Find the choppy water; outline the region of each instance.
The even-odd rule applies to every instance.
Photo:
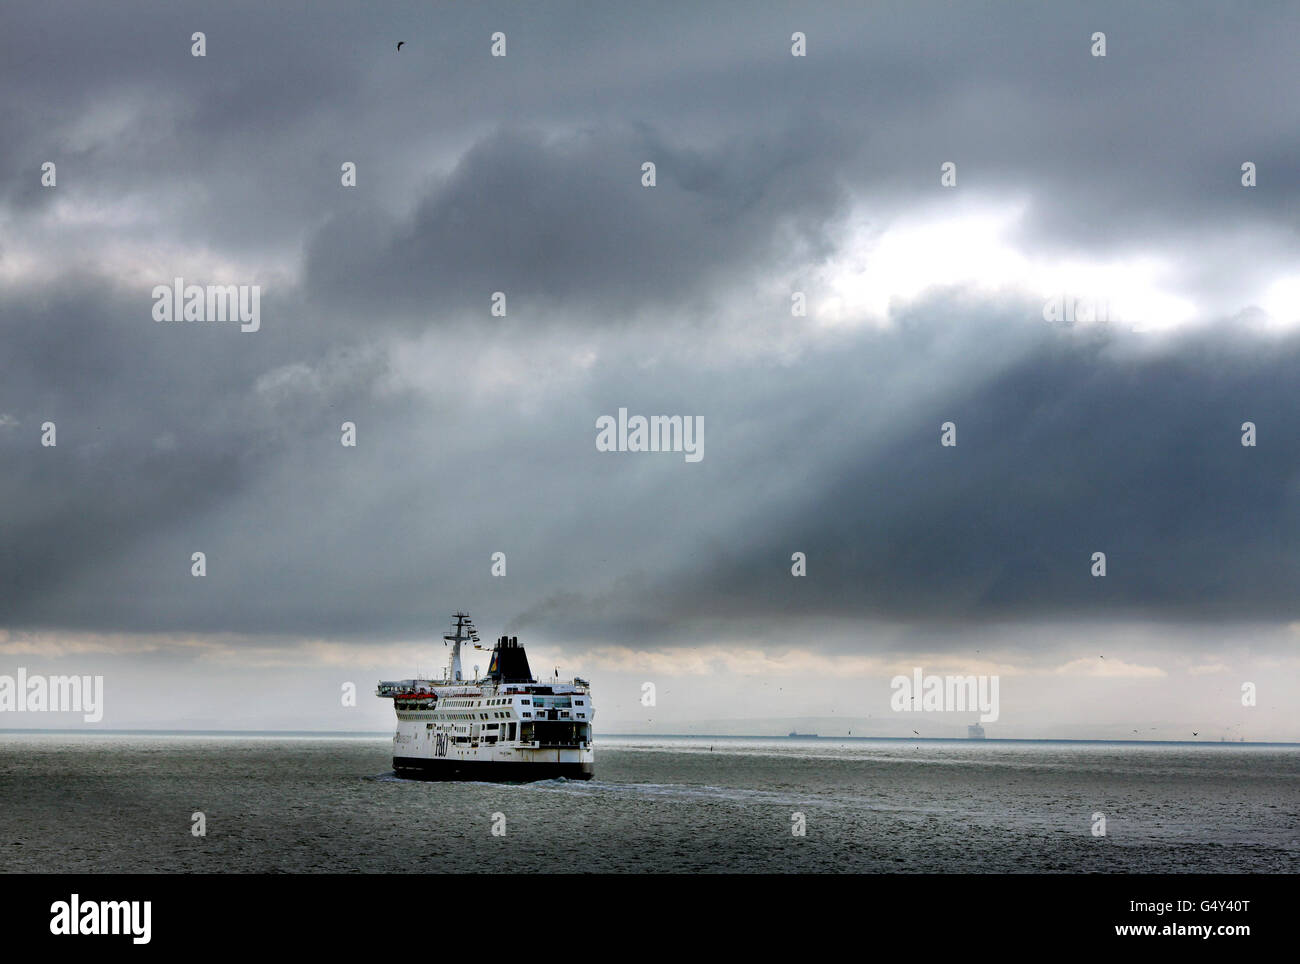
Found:
[[[700,738],[603,738],[597,745],[597,780],[516,785],[412,782],[392,776],[387,738],[0,734],[0,870],[8,872],[344,872],[351,871],[970,872],[1300,872],[1300,746],[923,742]],[[206,814],[207,836],[191,835],[191,813]],[[791,835],[794,812],[806,815],[806,837]],[[1106,837],[1092,836],[1093,812],[1106,816]],[[495,813],[505,815],[505,837],[491,835]]]

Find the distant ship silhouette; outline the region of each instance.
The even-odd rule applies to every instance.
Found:
[[[819,734],[811,733],[799,733],[795,731],[792,731],[787,735],[791,738],[817,738]]]

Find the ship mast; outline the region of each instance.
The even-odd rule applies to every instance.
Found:
[[[476,630],[468,613],[458,611],[453,614],[455,621],[453,627],[454,633],[444,634],[444,640],[452,644],[451,654],[448,666],[447,679],[454,682],[462,680],[461,647],[464,642],[479,642],[479,638]]]

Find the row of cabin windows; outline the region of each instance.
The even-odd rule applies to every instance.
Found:
[[[494,712],[491,717],[485,713],[442,714],[447,718],[460,719],[475,719],[508,718],[508,713]],[[448,706],[461,706],[480,705],[477,701],[447,701],[441,705]],[[511,700],[496,700],[487,702],[488,706],[499,705],[511,705]],[[574,706],[585,706],[584,700],[573,700]],[[529,699],[523,699],[519,701],[523,705],[531,705]],[[531,717],[531,711],[521,711],[522,716]],[[567,718],[570,714],[563,711],[562,716]]]
[[[495,712],[490,715],[486,713],[462,713],[456,714],[438,712],[439,719],[457,719],[484,720],[492,718],[503,719],[508,719],[510,714],[502,712]],[[520,714],[523,718],[532,718],[532,713],[524,709]],[[560,717],[564,719],[570,718],[570,711],[560,711]]]
[[[443,705],[450,706],[477,706],[486,705],[491,706],[508,705],[512,705],[513,701],[510,699],[495,699],[497,700],[479,701],[457,700],[445,701]],[[584,706],[585,702],[581,699],[573,699],[573,706]],[[522,705],[531,705],[531,700],[527,698],[523,698],[518,701]]]
[[[485,701],[457,700],[446,701],[444,705],[453,706],[510,705],[513,701],[510,699],[498,699]],[[524,705],[530,705],[530,699],[526,698],[519,700]]]
[[[483,742],[513,741],[517,736],[525,742],[536,740],[547,743],[557,742],[557,737],[566,737],[570,740],[584,743],[590,740],[590,729],[587,724],[574,723],[570,730],[556,729],[561,724],[551,723],[538,723],[537,727],[546,727],[550,729],[534,731],[532,723],[521,725],[512,722],[502,724],[492,723],[483,725],[483,731],[493,730],[497,732],[484,732],[477,739]],[[476,739],[458,726],[452,728],[448,734],[453,743],[460,744],[471,743]],[[434,724],[430,723],[425,726],[429,730],[434,729]],[[427,738],[432,738],[433,733],[426,733]]]
[[[490,706],[507,705],[512,705],[513,699],[496,699],[487,701],[457,700],[445,701],[444,705],[455,706],[477,706],[486,705]],[[584,700],[575,698],[572,705],[581,706],[585,705]],[[528,698],[522,698],[518,701],[523,705],[531,705],[531,700]]]
[[[475,720],[488,718],[488,714],[472,713],[444,713],[440,711],[436,711],[439,719],[454,719]]]
[[[499,739],[511,740],[515,739],[517,725],[513,723],[490,723],[482,725],[483,730],[494,730],[499,732],[488,734],[484,733],[483,738],[494,742]],[[455,742],[467,742],[471,740],[471,736],[457,733],[454,729],[451,734]],[[434,729],[434,724],[428,722],[425,729],[430,730]],[[427,737],[432,737],[432,733],[427,733]]]

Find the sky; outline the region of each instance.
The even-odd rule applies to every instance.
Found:
[[[485,639],[517,634],[538,668],[593,681],[599,731],[780,733],[789,725],[865,735],[963,736],[974,714],[892,712],[890,679],[924,673],[998,676],[1002,703],[990,737],[1300,740],[1300,430],[1292,409],[1300,345],[1300,5],[1177,3],[580,4],[542,3],[8,4],[0,33],[0,673],[103,674],[106,728],[386,730],[393,714],[373,682],[436,671],[451,611],[470,610]],[[154,288],[184,284],[259,286],[259,325],[154,320]],[[703,420],[702,454],[598,450],[596,421],[619,412]],[[0,713],[0,727],[83,726],[77,714]]]

